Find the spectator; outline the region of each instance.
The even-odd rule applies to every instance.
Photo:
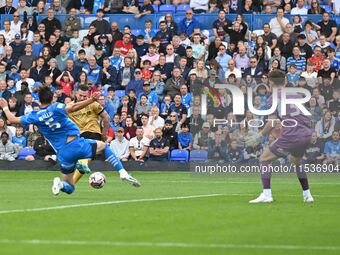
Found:
[[[4,29],[0,31],[0,34],[4,35],[5,39],[5,40],[8,46],[11,43],[14,38],[16,33],[14,33],[16,32],[11,30],[11,22],[8,20],[4,20],[3,25]]]
[[[279,39],[278,44],[278,46],[281,52],[281,55],[287,59],[292,55],[292,52],[294,45],[290,37],[290,34],[285,32],[285,33],[282,34],[282,39]]]
[[[5,80],[1,80],[0,83],[0,98],[3,98],[7,100],[7,102],[12,95],[11,92],[7,89],[7,85]]]
[[[48,15],[47,18],[44,19],[40,22],[45,25],[45,30],[46,38],[49,39],[50,35],[54,34],[54,31],[57,29],[61,29],[61,26],[62,28],[60,21],[53,15],[55,15],[55,11],[52,8],[48,9],[47,14]]]
[[[293,49],[293,55],[287,59],[287,66],[290,66],[294,64],[297,68],[297,70],[298,74],[299,74],[305,70],[306,63],[306,59],[303,57],[301,57],[301,53],[299,47],[295,46]]]
[[[322,17],[322,21],[318,22],[316,26],[315,26],[318,31],[318,34],[320,37],[321,33],[321,32],[325,35],[327,43],[328,42],[332,42],[335,38],[337,31],[337,25],[335,21],[334,20],[330,20],[330,16],[329,13],[325,12]]]
[[[121,127],[117,129],[117,130],[115,139],[110,143],[110,147],[121,161],[125,162],[129,160],[128,159],[130,155],[129,146],[129,142],[124,136],[124,128]]]
[[[82,2],[84,1],[80,0],[73,0],[71,1],[70,1],[67,7],[68,10],[72,8],[76,9],[80,11],[80,14],[91,14],[94,6],[94,0],[90,0]]]
[[[229,59],[228,65],[228,69],[226,73],[225,74],[225,79],[227,79],[231,74],[235,75],[235,76],[237,80],[236,82],[239,84],[240,82],[241,77],[242,79],[242,74],[241,70],[237,69],[235,66],[235,60],[231,59],[230,61]]]
[[[249,59],[249,67],[248,67],[244,70],[243,77],[247,77],[245,76],[249,75],[254,78],[259,79],[262,75],[264,71],[262,67],[259,65],[258,64],[257,58],[254,56]]]
[[[316,132],[318,137],[324,141],[326,141],[332,136],[334,129],[335,124],[335,120],[330,111],[327,111],[321,120],[317,122],[315,129]]]
[[[39,160],[50,161],[54,163],[56,163],[56,157],[54,149],[53,149],[49,143],[45,138],[45,137],[40,135],[35,141],[33,147],[34,151],[36,152],[34,156],[34,158]]]
[[[180,92],[180,86],[185,83],[184,79],[181,76],[181,72],[180,68],[176,67],[173,70],[172,77],[168,80],[167,81],[165,85],[165,89],[164,91],[166,95],[170,95],[172,98],[177,94]]]
[[[246,68],[248,68],[249,64],[249,59],[246,53],[246,48],[245,46],[241,44],[238,48],[238,54],[235,55],[234,58],[236,64],[236,68],[240,69],[242,73],[243,73]]]
[[[191,133],[189,131],[189,124],[187,123],[183,123],[181,126],[181,130],[182,132],[178,134],[178,148],[181,150],[186,150],[190,151],[191,149],[193,140],[192,137]]]
[[[310,62],[316,63],[315,64],[314,70],[317,72],[321,69],[323,61],[324,61],[324,56],[322,55],[322,51],[320,47],[319,46],[315,46],[313,50],[314,53],[313,56],[308,59],[309,63]]]
[[[156,129],[157,128],[163,128],[164,126],[164,120],[163,118],[159,116],[159,112],[160,112],[158,107],[152,107],[151,114],[151,116],[149,118],[148,123]]]
[[[15,11],[13,14],[13,20],[11,22],[11,30],[15,32],[15,33],[19,33],[20,35],[20,30],[21,26],[23,23],[24,22],[20,21],[20,15],[18,11]]]
[[[39,105],[35,102],[33,100],[32,95],[31,93],[27,93],[24,97],[24,103],[20,106],[18,114],[21,116],[27,115],[33,111],[34,109],[34,107],[39,107]]]
[[[129,143],[129,147],[131,158],[131,159],[135,161],[144,162],[147,158],[147,153],[149,148],[150,140],[147,138],[143,136],[143,128],[141,127],[137,127],[136,133],[136,137],[131,138],[130,142]]]
[[[271,32],[271,28],[269,24],[267,23],[266,22],[263,26],[263,28],[264,34],[262,36],[264,40],[267,44],[272,50],[275,49],[275,48],[277,44],[277,36],[273,33]]]
[[[332,163],[339,164],[340,158],[340,143],[339,139],[340,137],[339,131],[333,131],[332,134],[331,140],[327,142],[326,143],[324,149],[325,158],[324,163],[328,163],[326,164]]]
[[[79,18],[77,16],[76,18],[77,10],[73,8],[71,8],[69,12],[69,16],[65,20],[63,24],[62,30],[63,30],[65,35],[67,38],[71,38],[73,34],[74,31],[79,31],[81,27],[81,23]]]
[[[209,139],[208,148],[208,158],[210,159],[214,159],[224,161],[227,159],[227,154],[228,148],[227,143],[225,139],[223,139],[221,130],[217,130],[214,135],[214,138]]]
[[[166,161],[167,159],[170,145],[168,140],[161,135],[163,135],[162,128],[159,127],[154,130],[155,138],[151,140],[150,145],[150,160],[157,161]]]
[[[9,136],[6,132],[2,132],[1,134],[0,151],[0,160],[14,161],[17,158],[18,154],[18,148],[10,141]]]
[[[284,32],[286,24],[289,23],[289,20],[283,16],[284,12],[283,8],[282,7],[278,7],[280,8],[277,8],[276,17],[271,19],[269,23],[271,30],[278,38]]]
[[[237,21],[231,24],[227,24],[224,28],[225,32],[228,34],[229,34],[230,39],[230,43],[232,43],[236,44],[240,41],[244,42],[245,40],[245,36],[248,28],[245,24],[241,24],[241,23]]]
[[[128,53],[128,50],[133,48],[133,44],[131,42],[131,35],[128,33],[124,33],[122,40],[119,40],[115,42],[114,47],[120,49],[120,53],[123,57],[124,56]]]
[[[308,11],[308,14],[322,14],[326,12],[324,8],[320,7],[320,4],[318,0],[311,0],[311,7]]]
[[[183,32],[189,37],[193,35],[195,27],[196,28],[200,28],[200,24],[198,20],[196,20],[193,16],[193,11],[192,9],[188,9],[187,11],[186,9],[186,17],[180,21],[178,28],[178,34],[182,33]]]
[[[208,148],[209,140],[214,138],[214,136],[210,129],[210,125],[208,122],[204,122],[202,126],[202,130],[197,133],[194,137],[193,144],[193,149],[200,150],[208,150]]]
[[[16,129],[15,136],[12,137],[12,143],[17,146],[18,149],[22,149],[22,148],[26,147],[27,143],[27,140],[25,136],[24,135],[24,130],[22,126],[17,126]]]
[[[305,3],[304,0],[297,0],[296,3],[296,7],[294,7],[291,11],[291,15],[307,15],[308,11],[304,6]]]
[[[139,18],[145,15],[151,14],[155,12],[154,11],[151,1],[152,0],[143,0],[143,5],[139,7],[139,11],[138,12],[135,16],[135,18]]]
[[[0,10],[0,14],[13,14],[16,10],[17,9],[12,6],[13,2],[12,0],[6,0],[5,2],[5,6],[1,7]]]
[[[66,14],[66,11],[65,7],[61,6],[61,1],[59,0],[53,0],[52,5],[51,3],[51,7],[55,12],[57,14]]]
[[[89,64],[84,66],[82,70],[83,71],[87,74],[87,76],[88,80],[93,82],[94,84],[98,85],[100,84],[102,79],[101,74],[101,68],[97,65],[96,60],[97,59],[93,56],[90,56],[88,59]]]
[[[308,61],[307,63],[307,67],[306,71],[305,71],[301,73],[301,77],[304,77],[306,79],[307,85],[310,89],[313,89],[317,84],[317,72],[314,71],[315,64],[313,63],[315,62]]]
[[[313,51],[310,45],[307,44],[306,40],[306,36],[303,34],[299,34],[297,38],[297,42],[296,46],[300,49],[300,56],[306,58],[304,59],[308,59],[313,55]]]
[[[104,14],[104,10],[102,9],[98,9],[96,13],[96,20],[92,21],[90,25],[91,26],[95,26],[96,28],[97,33],[101,35],[102,34],[106,35],[110,34],[111,30],[110,24],[104,19],[103,18]]]

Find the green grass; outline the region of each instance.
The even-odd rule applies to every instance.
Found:
[[[312,191],[316,201],[313,205],[303,204],[298,182],[295,177],[283,178],[273,178],[273,191],[275,202],[271,204],[249,205],[247,201],[258,195],[260,190],[260,182],[256,176],[244,178],[196,178],[187,173],[151,173],[136,172],[132,174],[141,181],[143,186],[137,189],[119,181],[117,175],[106,172],[108,182],[102,190],[93,190],[84,178],[78,185],[74,194],[70,195],[61,194],[56,197],[52,196],[50,189],[52,178],[58,173],[52,172],[0,171],[0,254],[6,255],[67,254],[139,254],[185,255],[210,254],[340,254],[340,196],[339,192],[340,178],[321,178],[313,175],[310,180]],[[190,195],[222,194],[221,196],[153,201],[146,201],[68,208],[56,210],[2,213],[6,211],[100,202],[189,196]]]

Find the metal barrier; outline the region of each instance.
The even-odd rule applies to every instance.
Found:
[[[164,17],[165,13],[158,13],[154,14],[146,15],[138,19],[137,20],[133,14],[117,14],[105,15],[105,19],[110,22],[116,21],[122,29],[125,25],[129,25],[133,30],[140,29],[144,29],[144,24],[146,20],[152,20],[153,24],[153,29],[159,29],[159,20]],[[277,15],[274,14],[244,14],[243,16],[250,30],[262,29],[264,23],[269,23],[269,21]],[[194,16],[201,24],[201,29],[212,29],[212,25],[214,21],[218,18],[218,14],[203,14]],[[86,29],[90,24],[97,17],[93,14],[88,15],[78,15],[81,21],[82,29]],[[322,19],[322,15],[306,15],[302,17],[304,22],[309,19],[316,23]],[[0,28],[3,29],[3,21],[6,19],[11,20],[13,19],[12,15],[0,15]],[[185,17],[185,13],[175,13],[174,18],[175,22],[179,22]],[[67,14],[61,14],[55,16],[63,23],[68,16]],[[332,15],[331,18],[336,20],[337,24],[340,24],[340,15]],[[227,18],[232,21],[236,19],[237,14],[228,14]],[[39,15],[37,18],[39,23],[43,19],[47,17],[47,15]],[[285,15],[285,17],[292,21],[293,15]]]

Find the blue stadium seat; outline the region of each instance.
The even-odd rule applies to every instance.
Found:
[[[116,90],[115,93],[115,95],[119,98],[123,97],[125,94],[125,90]]]
[[[25,147],[27,148],[22,148],[19,150],[19,154],[17,159],[22,160],[24,160],[27,156],[34,155],[36,154],[34,153],[36,153],[34,149],[29,147]]]
[[[175,13],[176,11],[176,7],[173,5],[161,5],[159,8],[159,12],[164,13],[170,13],[168,12]]]
[[[320,5],[320,7],[324,8],[326,12],[330,12],[328,13],[332,12],[332,7],[329,5]]]
[[[190,5],[188,4],[181,4],[177,6],[176,11],[177,12],[186,12],[186,10],[190,9]]]
[[[186,150],[179,150],[175,149],[177,150],[172,150],[171,153],[170,160],[173,161],[179,161],[188,162],[189,160],[189,152]]]
[[[204,150],[194,150],[190,152],[190,161],[204,161],[208,159],[208,152]]]
[[[159,6],[157,4],[153,4],[154,13],[158,13],[159,11]]]
[[[142,30],[140,29],[132,29],[131,31],[133,35],[137,36],[141,34],[142,32]]]

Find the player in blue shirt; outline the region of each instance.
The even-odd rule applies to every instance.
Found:
[[[15,117],[8,108],[8,102],[4,99],[0,99],[0,105],[5,113],[10,123],[15,124],[27,125],[31,124],[36,125],[42,134],[49,142],[56,152],[63,176],[63,181],[58,177],[54,178],[53,182],[52,191],[53,195],[58,195],[61,191],[69,194],[73,193],[75,189],[73,179],[73,175],[78,159],[94,158],[96,154],[104,151],[106,160],[114,167],[118,170],[121,179],[128,182],[137,187],[141,184],[134,178],[129,175],[123,167],[119,159],[105,142],[81,138],[79,130],[75,123],[68,118],[68,113],[80,110],[98,99],[101,93],[94,93],[91,98],[83,101],[66,105],[61,103],[56,103],[52,104],[53,94],[50,89],[46,87],[42,87],[39,92],[39,97],[41,105],[41,109],[32,111],[31,113],[25,116]]]

